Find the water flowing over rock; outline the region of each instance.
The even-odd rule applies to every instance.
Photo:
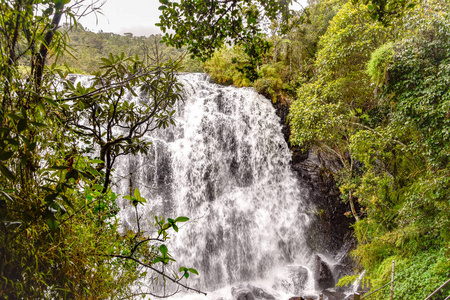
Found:
[[[192,220],[182,226],[167,245],[175,258],[185,266],[196,268],[201,275],[189,277],[189,285],[205,291],[213,291],[221,288],[234,286],[234,295],[224,296],[228,299],[278,299],[276,292],[291,294],[307,290],[313,295],[315,287],[313,272],[316,259],[311,248],[307,244],[307,231],[314,214],[314,206],[307,200],[311,191],[299,185],[298,176],[290,169],[291,154],[282,134],[280,122],[270,101],[250,89],[239,89],[212,84],[204,74],[180,75],[180,80],[184,85],[184,102],[178,104],[176,115],[176,126],[155,132],[147,137],[152,143],[148,154],[124,158],[116,167],[116,178],[117,192],[124,195],[129,193],[130,183],[141,190],[141,195],[147,199],[147,204],[138,211],[151,224],[155,214],[167,217],[187,216]],[[134,228],[137,216],[127,200],[121,199],[119,203],[124,230]],[[326,272],[319,271],[320,275],[326,276],[328,286],[333,275],[331,265]],[[242,282],[262,282],[258,285],[239,287]],[[282,285],[283,279],[293,286],[283,290]]]

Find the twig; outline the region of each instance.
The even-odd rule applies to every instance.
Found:
[[[200,294],[207,295],[207,293],[201,291],[190,287],[186,285],[181,283],[177,280],[165,274],[161,271],[148,264],[144,263],[138,259],[134,258],[135,257],[121,255],[113,254],[101,254],[99,255],[118,258],[127,259],[134,261],[143,266],[152,270],[163,277],[163,278],[168,279],[174,283],[179,285],[188,290],[194,291]]]

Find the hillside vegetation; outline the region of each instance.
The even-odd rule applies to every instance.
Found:
[[[113,33],[99,32],[95,33],[84,29],[82,25],[75,27],[64,24],[59,30],[67,34],[67,51],[63,52],[59,57],[54,56],[48,63],[56,62],[61,66],[66,66],[72,73],[86,74],[90,74],[98,70],[101,58],[108,57],[110,53],[117,55],[123,53],[127,56],[134,57],[136,54],[150,64],[160,63],[179,60],[180,58],[184,58],[180,67],[180,71],[189,72],[196,72],[201,71],[200,61],[192,59],[188,56],[186,57],[186,49],[177,49],[161,43],[162,35],[139,36],[135,36],[131,33],[127,33],[123,35]]]

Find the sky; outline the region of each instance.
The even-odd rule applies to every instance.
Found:
[[[91,14],[80,19],[80,23],[88,30],[95,32],[102,30],[105,32],[111,32],[119,34],[130,32],[137,36],[147,36],[151,34],[156,34],[161,32],[154,24],[159,22],[159,0],[106,0],[102,7],[102,11],[103,15],[97,14],[98,15]]]
[[[129,32],[136,36],[148,36],[152,34],[157,34],[162,32],[154,24],[159,22],[160,11],[157,9],[160,5],[159,0],[105,0],[102,9],[103,15],[97,14],[98,15],[91,14],[80,19],[80,23],[87,29],[94,32],[100,31],[121,34]],[[306,0],[299,0],[303,3],[306,3]]]

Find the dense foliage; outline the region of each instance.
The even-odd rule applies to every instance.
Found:
[[[354,226],[359,245],[353,254],[364,269],[374,289],[390,281],[391,260],[397,260],[397,273],[394,299],[423,299],[448,279],[450,272],[450,258],[449,219],[450,197],[448,193],[449,163],[448,121],[449,103],[449,20],[447,3],[438,1],[429,1],[418,4],[413,10],[403,12],[404,16],[395,20],[395,25],[387,25],[373,20],[363,5],[344,3],[321,40],[321,47],[315,62],[315,76],[298,90],[297,98],[291,106],[290,117],[293,143],[308,148],[313,148],[340,162],[340,170],[330,170],[340,187],[343,200],[349,203],[350,210],[356,221]],[[389,297],[386,289],[371,297],[377,299]],[[448,293],[448,288],[440,294]]]
[[[130,58],[122,54],[110,55],[99,62],[100,70],[95,72],[86,85],[74,84],[66,72],[57,67],[58,58],[67,53],[67,31],[58,30],[60,19],[65,16],[76,22],[78,10],[85,11],[84,1],[56,0],[34,1],[0,1],[0,8],[0,175],[0,299],[95,299],[118,298],[151,294],[167,295],[171,291],[153,282],[173,282],[176,286],[188,288],[183,280],[193,273],[198,274],[195,269],[183,267],[175,272],[168,273],[173,258],[165,244],[173,230],[178,231],[178,223],[188,221],[187,217],[167,218],[143,215],[138,208],[145,201],[130,183],[130,194],[126,196],[136,213],[136,228],[124,232],[117,216],[116,194],[112,190],[115,160],[120,156],[146,151],[148,145],[143,137],[146,132],[173,124],[173,104],[180,99],[180,88],[176,80],[177,65],[158,61],[149,66],[137,56]],[[136,97],[138,90],[140,99],[134,102],[129,100],[130,93]],[[140,225],[144,222],[151,225],[149,230]]]

